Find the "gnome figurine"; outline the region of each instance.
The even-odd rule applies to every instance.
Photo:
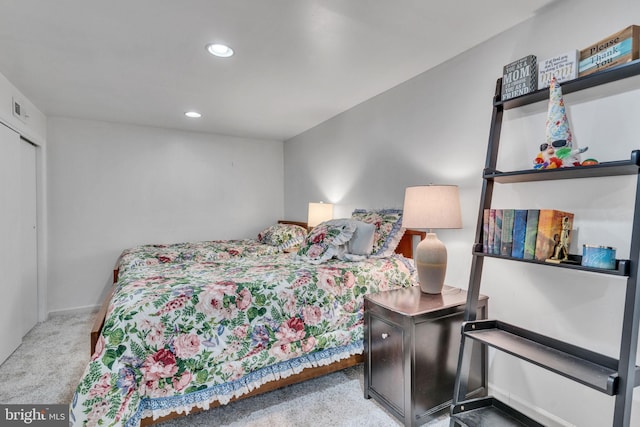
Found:
[[[549,94],[548,114],[546,124],[546,142],[541,144],[539,153],[534,160],[534,169],[546,169],[566,167],[580,166],[581,162],[580,158],[580,154],[586,151],[589,147],[581,148],[573,148],[573,140],[566,113],[561,89],[554,75],[550,81]]]

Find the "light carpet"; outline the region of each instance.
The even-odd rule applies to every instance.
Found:
[[[382,427],[403,425],[373,400],[363,398],[363,366],[361,365],[305,382],[239,401],[201,413],[157,424],[162,427],[220,426],[237,427],[283,426]],[[69,403],[72,399],[75,388],[89,360],[89,332],[93,319],[93,313],[54,315],[50,320],[40,323],[26,335],[21,346],[0,366],[0,402],[22,404],[46,404]],[[424,425],[431,427],[449,427],[449,420],[447,415]]]

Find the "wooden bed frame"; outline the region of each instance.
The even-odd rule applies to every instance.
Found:
[[[364,362],[364,354],[357,354],[345,359],[340,360],[327,365],[307,368],[297,374],[292,375],[288,377],[266,383],[248,393],[241,396],[232,398],[229,403],[242,399],[264,393],[344,369]],[[107,297],[103,302],[97,314],[91,330],[91,354],[93,354],[98,339],[105,320],[110,301],[112,297],[115,287],[112,287]],[[397,247],[395,252],[403,255],[408,258],[413,259],[413,242],[414,236],[419,236],[420,239],[424,239],[426,233],[424,232],[407,229]],[[141,426],[146,426],[176,418],[185,416],[184,412],[179,414],[174,412],[166,416],[154,420],[151,418],[143,418],[141,421]],[[289,221],[282,220],[277,223],[295,224],[307,228],[307,224],[303,222]],[[209,409],[221,406],[219,402],[210,402]],[[116,267],[113,273],[114,283],[117,281],[118,271]],[[201,412],[204,409],[194,408],[190,412],[190,414]]]

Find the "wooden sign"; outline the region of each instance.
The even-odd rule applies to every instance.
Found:
[[[595,72],[638,59],[639,51],[640,26],[632,25],[580,51],[579,76],[583,76],[591,74]]]

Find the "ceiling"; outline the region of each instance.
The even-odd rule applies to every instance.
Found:
[[[62,116],[249,137],[286,140],[420,73],[431,68],[530,17],[550,0],[143,0],[0,0],[0,72],[47,116]],[[237,53],[229,59],[217,58],[206,52],[205,45],[213,42],[228,43]],[[189,119],[183,114],[195,109],[204,115],[199,119]]]

